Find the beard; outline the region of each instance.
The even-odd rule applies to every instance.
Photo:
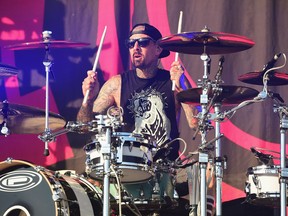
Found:
[[[140,68],[141,69],[146,67],[145,61],[144,61],[143,57],[139,58],[134,58],[132,59],[132,63],[135,68]]]

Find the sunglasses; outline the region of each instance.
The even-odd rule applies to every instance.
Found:
[[[132,49],[134,47],[136,42],[138,42],[138,45],[141,47],[147,47],[149,45],[150,41],[153,41],[155,43],[156,41],[151,38],[147,37],[148,38],[131,39],[126,40],[126,46],[130,49]]]

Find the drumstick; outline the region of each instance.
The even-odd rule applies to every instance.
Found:
[[[178,34],[181,33],[182,21],[183,13],[181,10],[180,12],[178,24],[178,28],[177,32]],[[175,80],[173,80],[172,83],[172,91],[176,90],[175,89]],[[179,54],[177,51],[175,54],[175,61],[178,61]]]
[[[97,66],[100,54],[104,40],[106,34],[107,26],[105,26],[102,35],[98,49],[96,55],[92,71],[94,71],[96,73]],[[85,96],[83,100],[83,103],[81,104],[86,104],[87,102],[90,91],[90,90],[89,88],[86,92]]]

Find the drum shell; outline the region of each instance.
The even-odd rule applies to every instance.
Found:
[[[116,151],[111,151],[111,163],[115,165],[116,171],[120,171],[123,175],[119,175],[121,178],[121,182],[125,183],[129,183],[144,182],[148,180],[152,177],[153,173],[153,164],[152,153],[150,148],[145,139],[141,138],[135,137],[130,133],[122,132],[118,132],[112,135],[112,144],[110,144],[115,146]],[[87,154],[86,167],[86,171],[89,175],[92,178],[100,180],[103,179],[103,168],[104,160],[101,151],[101,140],[104,138],[99,135],[96,141],[85,146],[86,156]]]
[[[271,165],[262,165],[260,166],[252,167],[248,168],[247,173],[246,188],[245,188],[247,199],[250,203],[258,205],[271,206],[280,206],[280,175],[279,166]]]
[[[16,206],[21,206],[27,210],[30,215],[58,216],[67,215],[101,215],[102,209],[102,202],[98,191],[87,181],[83,178],[65,176],[39,166],[36,166],[29,162],[16,160],[1,162],[0,165],[0,215],[10,215],[14,210],[10,212],[9,210]]]

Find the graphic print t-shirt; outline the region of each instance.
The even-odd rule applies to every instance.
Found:
[[[124,131],[142,135],[152,144],[159,146],[163,145],[165,143],[178,137],[178,131],[176,119],[174,93],[171,91],[172,87],[169,71],[158,69],[158,72],[156,76],[150,79],[144,79],[137,77],[135,70],[126,71],[121,75],[122,81],[121,102],[121,106],[124,110],[123,122],[125,122]],[[172,146],[174,150],[170,156],[175,159],[180,145],[176,143]]]

